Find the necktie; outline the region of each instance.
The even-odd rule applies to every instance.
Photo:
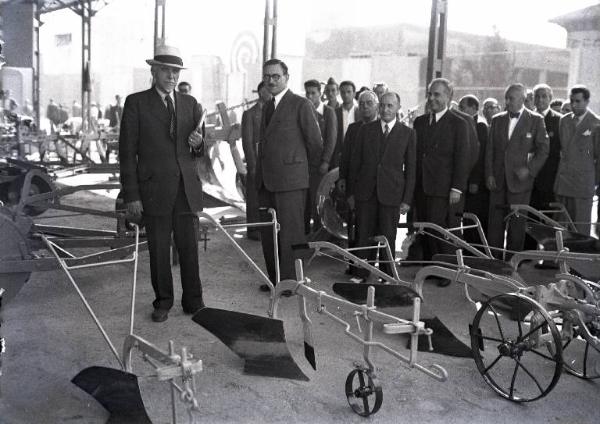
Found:
[[[176,118],[175,111],[172,99],[171,99],[170,95],[166,95],[165,98],[170,119],[169,133],[171,138],[176,141]]]
[[[273,97],[267,104],[265,110],[265,121],[267,127],[269,124],[275,109],[275,98]]]
[[[436,121],[436,114],[431,114],[430,118],[430,122],[429,122],[431,126],[435,125]]]
[[[521,112],[509,112],[509,115],[510,119],[519,119],[520,113]]]
[[[389,134],[389,128],[388,124],[385,124],[384,129],[384,134],[383,132],[384,139],[388,139],[387,138]]]

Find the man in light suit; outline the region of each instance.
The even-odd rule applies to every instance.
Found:
[[[329,171],[332,157],[337,137],[337,124],[335,110],[321,102],[321,84],[316,79],[306,81],[304,85],[306,98],[312,103],[317,121],[320,129],[323,142],[323,148],[320,155],[315,155],[313,162],[309,163],[309,192],[307,198],[307,203],[305,213],[305,232],[308,234],[321,228],[321,225],[317,210],[317,191],[323,176]],[[313,224],[312,229],[310,222],[312,218]]]
[[[260,138],[260,130],[264,105],[273,98],[262,80],[257,87],[257,91],[259,98],[255,105],[243,112],[242,119],[242,145],[246,162],[247,171],[246,182],[246,208],[247,222],[260,222],[258,199],[258,193],[256,187],[256,164],[257,148]],[[260,236],[260,230],[248,227],[247,234],[248,239],[258,240]]]
[[[417,136],[417,183],[415,193],[416,212],[415,219],[440,225],[445,228],[454,227],[458,225],[462,211],[463,197],[467,187],[467,181],[473,160],[469,138],[469,125],[465,120],[448,109],[453,90],[450,81],[439,77],[429,84],[427,105],[430,112],[415,118],[414,126]],[[426,242],[422,243],[424,260],[430,260],[435,253],[448,253],[452,251],[451,247],[428,236]]]
[[[397,93],[389,92],[381,96],[379,110],[381,119],[363,124],[360,128],[356,141],[357,154],[353,156],[357,171],[347,185],[356,207],[356,215],[358,226],[358,246],[373,245],[372,236],[383,235],[387,238],[392,254],[395,254],[395,239],[400,215],[408,212],[412,202],[416,171],[416,136],[413,130],[397,121],[396,115],[400,108],[400,98]],[[380,269],[392,276],[391,266],[383,263]],[[373,260],[375,251],[363,256]],[[369,276],[366,272],[363,277]]]
[[[493,117],[486,152],[486,183],[490,193],[490,203],[488,229],[488,240],[491,246],[498,248],[504,248],[505,218],[508,212],[507,207],[511,204],[529,204],[534,180],[548,157],[549,143],[542,116],[525,108],[526,88],[519,83],[508,86],[505,92],[505,99],[507,110],[498,114]],[[523,249],[525,237],[525,217],[520,217],[511,220],[507,234],[506,249],[513,251],[519,251]],[[508,256],[513,256],[509,251]]]
[[[304,214],[307,191],[309,184],[309,162],[322,153],[323,143],[312,105],[308,100],[291,92],[287,86],[289,78],[287,65],[282,60],[272,59],[263,64],[263,80],[273,97],[265,106],[262,118],[256,180],[259,196],[259,206],[276,209],[280,226],[279,237],[279,251],[281,279],[295,279],[294,255],[291,246],[305,242],[304,225]],[[275,254],[271,228],[263,227],[261,239],[268,274],[273,284],[277,283],[274,261]],[[268,290],[268,286],[262,285],[261,290]]]
[[[576,85],[570,89],[570,100],[572,111],[561,118],[559,126],[561,149],[560,160],[555,185],[555,191],[558,201],[564,204],[578,231],[583,234],[590,235],[591,210],[596,187],[600,184],[600,118],[588,109],[590,94],[589,89],[582,85]]]
[[[181,302],[185,313],[193,314],[204,305],[198,267],[197,232],[197,218],[195,213],[202,210],[202,188],[196,165],[196,157],[204,154],[202,132],[196,129],[201,117],[201,107],[193,97],[174,91],[183,65],[178,49],[168,46],[159,46],[154,58],[146,61],[151,67],[154,84],[150,89],[129,95],[124,106],[119,138],[120,176],[125,204],[129,215],[139,220],[143,215],[149,247],[152,285],[155,293],[153,320],[159,322],[166,320],[174,299],[170,260],[171,235],[173,234],[180,261],[181,279],[183,290]]]

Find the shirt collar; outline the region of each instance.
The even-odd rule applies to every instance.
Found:
[[[550,107],[549,107],[543,111],[539,111],[538,113],[539,113],[543,116],[545,117],[545,115],[546,117],[550,109]]]
[[[349,113],[353,112],[356,106],[355,102],[353,100],[352,107],[351,105],[350,109],[345,109],[345,108],[342,102],[341,108],[343,112],[344,113],[351,114]]]
[[[288,90],[290,89],[286,87],[286,88],[276,95],[274,97],[274,104],[275,108],[277,107],[282,98]]]
[[[160,96],[164,103],[165,96],[169,95],[174,102],[174,92],[172,91],[169,93],[161,89],[157,86],[155,86],[155,89]]]
[[[319,106],[316,107],[316,111],[321,115],[325,114],[324,113],[324,103],[320,101]]]
[[[585,109],[587,110],[580,116],[579,117],[577,116],[573,113],[574,118],[576,118],[578,123],[581,123],[588,113],[589,109]]]
[[[440,120],[448,110],[448,108],[447,107],[442,110],[443,111],[438,112],[435,114],[436,120],[436,122],[439,122]]]
[[[380,121],[381,125],[382,132],[384,133],[385,131],[385,126],[387,125],[389,129],[390,133],[395,124],[396,124],[396,118],[393,119],[393,120],[387,123],[386,122],[382,120]]]
[[[521,116],[522,116],[525,109],[525,108],[523,105],[522,108],[517,112],[519,115],[519,120]],[[510,115],[509,118],[510,120]]]

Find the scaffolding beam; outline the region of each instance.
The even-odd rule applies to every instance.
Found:
[[[446,46],[447,24],[447,20],[448,0],[432,0],[431,15],[429,38],[428,55],[426,81],[426,87],[433,79],[442,77]]]

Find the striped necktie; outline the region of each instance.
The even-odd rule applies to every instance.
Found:
[[[166,95],[165,98],[170,119],[169,133],[171,138],[176,141],[176,116],[174,107],[173,102],[170,96],[171,95]]]

